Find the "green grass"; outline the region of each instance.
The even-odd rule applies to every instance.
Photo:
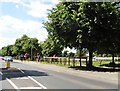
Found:
[[[98,67],[103,64],[109,64],[111,62],[107,60],[104,61],[93,61],[93,66]]]
[[[102,60],[100,61],[93,61],[93,66],[97,67],[104,66],[110,63],[111,60]],[[120,63],[118,61],[114,61],[116,62],[114,63],[118,65]]]
[[[47,64],[59,66],[65,67],[69,67],[69,65],[59,64],[58,64],[54,62],[50,63],[52,62],[47,63],[49,62],[42,62],[43,64]]]

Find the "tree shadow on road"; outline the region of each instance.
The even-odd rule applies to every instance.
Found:
[[[40,76],[38,77],[43,76],[50,76],[48,74],[44,72],[40,72],[35,70],[21,70],[14,68],[7,68],[9,69],[5,68],[0,68],[0,69],[2,73],[2,79],[0,80],[6,80],[6,78],[10,79],[13,78],[17,78],[31,76]]]
[[[87,71],[91,71],[104,72],[120,72],[120,67],[105,67],[107,66],[94,67],[94,66],[90,68],[85,66],[80,66],[82,67],[78,66],[74,66],[76,67],[68,67],[73,69],[76,70],[80,70]]]

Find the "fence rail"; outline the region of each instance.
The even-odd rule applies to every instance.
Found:
[[[64,65],[72,66],[76,66],[80,65],[80,57],[43,57],[42,61],[49,63],[59,64]],[[85,64],[88,58],[86,57],[81,57],[81,59]]]
[[[44,57],[42,58],[42,62],[45,62],[53,64],[57,64],[71,66],[81,66],[79,65],[83,66],[81,65],[87,65],[87,64],[89,57],[85,57],[87,56],[83,57],[79,58],[81,57]],[[100,60],[100,63],[103,63],[101,62],[105,60],[106,61],[111,61],[112,59],[112,57],[93,57],[93,61],[98,61],[99,62]],[[115,60],[119,60],[120,62],[120,57],[115,57]]]

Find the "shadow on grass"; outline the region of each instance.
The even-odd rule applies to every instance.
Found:
[[[15,68],[7,68],[9,69],[5,68],[0,68],[0,69],[2,73],[2,79],[0,79],[1,80],[6,80],[6,78],[10,78],[9,79],[13,78],[17,78],[31,76],[39,76],[37,77],[44,76],[49,76],[47,73],[43,72],[41,72],[33,70],[19,70]]]
[[[98,67],[94,67],[94,66],[90,68],[88,67],[83,66],[79,67],[81,66],[78,66],[74,67],[68,67],[76,70],[90,71],[104,72],[120,72],[120,67],[104,67],[106,66],[102,67],[103,66]]]
[[[103,64],[99,66],[111,67],[120,68],[120,64],[114,64],[111,63],[107,64]]]

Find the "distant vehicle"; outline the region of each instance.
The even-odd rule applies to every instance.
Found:
[[[4,60],[7,61],[13,62],[13,60],[12,56],[6,56],[5,55]]]
[[[4,60],[4,57],[0,56],[0,60]]]

